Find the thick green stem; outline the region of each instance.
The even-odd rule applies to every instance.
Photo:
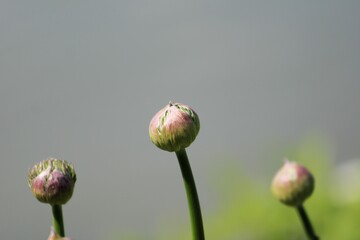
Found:
[[[199,199],[198,197],[196,188],[192,172],[190,165],[185,149],[183,149],[176,152],[176,154],[181,170],[187,196],[189,212],[190,212],[190,217],[192,228],[193,240],[205,240],[203,225],[201,212]]]
[[[53,225],[55,233],[56,233],[62,237],[66,236],[65,235],[63,220],[62,210],[62,206],[60,205],[52,205],[53,221]]]
[[[297,207],[297,210],[303,225],[306,233],[309,239],[312,240],[319,240],[319,238],[315,233],[313,229],[312,225],[304,207],[301,205]]]

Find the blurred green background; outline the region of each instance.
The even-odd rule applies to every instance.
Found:
[[[313,171],[316,178],[316,191],[305,205],[322,239],[360,239],[357,224],[358,208],[360,120],[360,52],[360,1],[321,0],[316,2],[262,1],[188,1],[42,0],[1,0],[0,8],[0,238],[9,240],[30,239],[46,239],[50,231],[51,219],[50,207],[36,201],[27,186],[26,171],[37,162],[50,157],[65,159],[74,164],[78,177],[73,198],[63,207],[66,233],[74,239],[114,240],[121,239],[189,239],[188,215],[184,188],[175,155],[157,149],[149,140],[148,125],[153,115],[171,100],[189,104],[200,116],[201,128],[196,140],[187,150],[196,180],[208,239],[305,239],[295,211],[279,204],[270,194],[269,187],[272,177],[281,166],[285,157],[303,164]]]
[[[255,174],[250,174],[239,164],[233,163],[227,165],[219,164],[213,168],[214,177],[208,180],[213,188],[214,200],[216,207],[212,208],[210,212],[205,212],[204,224],[207,239],[222,239],[226,240],[245,239],[307,239],[300,220],[295,209],[281,204],[270,194],[269,187],[272,176],[263,168],[259,168]],[[314,194],[304,203],[316,233],[322,239],[359,239],[360,231],[357,225],[359,220],[360,208],[360,162],[356,160],[336,165],[333,161],[333,152],[326,140],[315,136],[303,138],[296,146],[288,146],[281,151],[292,159],[296,159],[300,163],[308,167],[316,179],[316,186]],[[135,233],[121,234],[117,239],[180,239],[191,239],[190,227],[187,222],[174,216],[168,223],[168,219],[159,225],[159,231],[150,236],[143,236]],[[270,155],[266,165],[276,173],[275,167],[279,162]],[[184,214],[179,212],[180,216]]]

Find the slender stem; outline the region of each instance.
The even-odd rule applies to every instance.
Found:
[[[56,233],[62,237],[66,236],[65,235],[63,220],[62,210],[62,206],[60,205],[52,205],[53,221],[53,225],[55,233]]]
[[[300,217],[306,233],[309,239],[312,240],[319,240],[319,238],[315,233],[309,218],[303,205],[301,205],[297,207],[297,210]]]
[[[193,240],[205,240],[203,225],[200,204],[196,188],[195,183],[190,165],[185,149],[183,149],[176,152],[176,154],[181,170],[185,188],[187,196],[189,212],[190,212],[190,217],[192,228]]]

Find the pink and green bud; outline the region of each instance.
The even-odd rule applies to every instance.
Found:
[[[286,160],[283,166],[277,173],[274,178],[272,182],[272,192],[275,197],[283,203],[289,206],[295,207],[299,206],[313,193],[314,189],[314,184],[315,180],[311,173],[303,166],[295,162],[290,162]]]
[[[44,203],[48,203],[52,205],[61,205],[66,203],[72,196],[76,179],[76,174],[72,165],[63,160],[53,159],[55,158],[50,158],[37,164],[31,169],[29,170],[28,177],[28,184],[31,189],[33,194],[39,201]]]
[[[195,139],[200,129],[200,122],[198,116],[193,109],[186,105],[179,103],[171,103],[171,102],[154,115],[150,123],[149,128],[149,133],[151,141],[158,147],[163,150],[171,152],[176,152],[189,146]]]

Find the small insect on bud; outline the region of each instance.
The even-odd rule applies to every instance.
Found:
[[[289,206],[296,207],[301,205],[312,193],[314,189],[314,184],[315,180],[311,173],[303,166],[295,162],[290,162],[286,160],[282,168],[278,171],[273,180],[271,189],[274,196],[283,203]]]
[[[171,152],[176,152],[189,146],[195,139],[200,129],[200,122],[198,116],[193,109],[186,105],[179,103],[171,103],[171,102],[154,115],[150,123],[149,128],[149,133],[151,141],[158,147],[163,150]]]
[[[31,189],[33,194],[39,201],[44,203],[48,203],[52,205],[61,205],[66,203],[72,196],[76,179],[76,174],[72,165],[63,160],[53,159],[55,158],[50,158],[37,164],[29,170],[28,177],[28,184]]]

